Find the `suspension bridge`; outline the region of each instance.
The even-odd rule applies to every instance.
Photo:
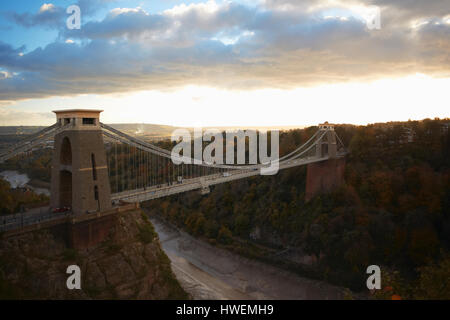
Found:
[[[275,164],[280,170],[342,158],[346,153],[344,145],[335,132],[333,126],[326,123],[319,126],[318,130],[305,143],[270,163],[250,164],[233,164],[207,163],[203,160],[190,158],[183,155],[184,162],[179,164],[173,163],[171,151],[118,130],[106,124],[100,122],[100,110],[55,110],[57,118],[56,123],[11,146],[0,155],[0,163],[48,144],[48,140],[54,140],[51,179],[51,208],[65,208],[72,216],[107,211],[122,203],[136,203],[196,190],[204,194],[209,193],[210,186],[260,175],[262,171]],[[46,214],[44,219],[52,219],[52,214]],[[244,142],[249,138],[244,135]],[[30,219],[34,224],[36,220]]]

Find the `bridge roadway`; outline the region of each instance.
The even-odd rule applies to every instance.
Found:
[[[158,186],[154,186],[147,188],[141,188],[112,194],[111,198],[113,202],[121,200],[128,202],[140,202],[159,198],[185,192],[196,190],[204,190],[207,192],[209,186],[224,183],[254,176],[260,175],[260,169],[252,169],[250,170],[232,170],[225,173],[219,173],[191,179],[183,179],[183,183],[176,183],[169,185],[166,183],[160,187]],[[328,160],[328,156],[320,158],[314,157],[308,157],[306,158],[281,162],[278,169],[281,170],[297,166]],[[344,155],[340,155],[337,157],[341,157]]]
[[[41,207],[37,208],[31,209],[26,212],[0,216],[0,232],[18,229],[31,225],[39,223],[57,219],[67,216],[72,215],[72,211],[60,212],[52,212],[51,207]]]
[[[259,175],[264,166],[258,165],[241,166],[225,165],[205,165],[209,167],[228,170],[224,172],[184,180],[179,183],[175,181],[168,184],[158,185],[112,194],[111,201],[115,204],[120,200],[128,202],[141,202],[194,190],[200,190],[204,193],[209,193],[209,186],[233,181]],[[320,125],[318,130],[307,142],[279,160],[279,170],[308,164],[328,160],[329,156],[323,156],[323,150],[320,145],[324,144],[323,139],[327,133],[327,144],[333,144],[333,154],[336,155],[336,143],[333,137],[329,138],[329,133],[333,134],[340,140],[329,125]],[[0,155],[0,163],[21,153],[29,151],[61,132],[72,127],[72,123],[64,125],[56,123],[13,145]],[[54,213],[46,209],[40,212],[28,212],[23,214],[1,217],[0,222],[0,232],[59,218],[66,215],[71,215],[72,212]],[[158,147],[130,136],[106,125],[101,124],[103,134],[117,142],[129,145],[143,151],[170,159],[171,155],[170,151]],[[311,150],[316,152],[316,156],[300,157],[308,154]],[[345,157],[345,151],[341,154],[338,150],[337,158]]]
[[[252,169],[250,170],[233,170],[228,172],[215,174],[191,179],[184,179],[182,183],[177,183],[170,185],[154,186],[147,188],[143,188],[112,194],[111,199],[114,203],[120,200],[128,202],[140,202],[159,198],[189,191],[206,189],[209,193],[209,186],[228,182],[259,175],[260,169]],[[49,207],[44,207],[29,210],[27,212],[3,216],[0,216],[0,232],[11,230],[46,221],[57,219],[66,216],[73,215],[70,211],[66,212],[56,213],[52,212]],[[320,158],[312,157],[282,162],[279,168],[281,170],[310,163],[324,161],[329,159],[329,156]],[[343,154],[338,156],[343,157]]]

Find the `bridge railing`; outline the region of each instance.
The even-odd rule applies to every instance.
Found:
[[[71,211],[55,213],[49,210],[46,214],[31,214],[27,215],[27,213],[20,213],[3,217],[0,216],[0,232],[4,232],[6,231],[19,229],[27,226],[36,224],[50,221],[64,217],[72,215]]]
[[[162,196],[173,193],[171,189],[182,191],[193,189],[198,185],[200,189],[205,189],[214,184],[233,180],[259,174],[259,170],[274,164],[283,169],[304,165],[308,163],[326,160],[330,157],[339,157],[345,154],[342,143],[333,128],[321,127],[302,145],[269,164],[244,165],[212,164],[203,162],[199,163],[192,160],[189,164],[174,165],[171,158],[171,152],[135,137],[130,136],[101,122],[102,129],[108,145],[107,150],[108,167],[113,198],[122,199],[148,194],[150,198]],[[151,176],[156,174],[156,182]],[[148,154],[153,157],[149,161]],[[117,174],[125,174],[125,177],[120,176]]]
[[[31,150],[37,146],[54,137],[55,135],[71,126],[70,124],[64,125],[66,126],[61,126],[57,123],[53,125],[44,129],[30,137],[20,142],[15,144],[0,155],[0,163],[1,163],[20,154]]]

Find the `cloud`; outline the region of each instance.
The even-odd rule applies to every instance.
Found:
[[[319,12],[328,9],[353,10],[356,12],[365,8],[377,7],[380,8],[383,25],[393,28],[408,25],[415,20],[430,18],[442,17],[450,13],[450,1],[430,0],[425,1],[421,0],[333,0],[329,1],[319,0],[307,0],[303,1],[291,0],[261,0],[265,7],[274,10],[297,11],[307,11],[310,13]]]
[[[62,32],[64,37],[84,38],[93,39],[106,39],[118,37],[126,37],[131,38],[139,35],[143,33],[149,33],[153,31],[161,32],[164,29],[169,27],[170,22],[161,15],[149,14],[140,8],[128,9],[118,8],[111,11],[102,21],[98,22],[95,21],[86,23],[80,30],[74,30],[64,29]]]
[[[421,5],[414,1],[373,1],[333,2],[313,0],[303,2],[267,0],[252,6],[230,2],[218,3],[211,1],[203,3],[176,6],[160,13],[150,13],[141,8],[118,8],[111,10],[103,20],[86,22],[79,30],[61,30],[59,41],[20,56],[22,50],[0,43],[0,67],[11,76],[0,78],[0,100],[8,100],[87,93],[106,93],[153,89],[172,88],[190,84],[229,88],[291,88],[327,83],[351,81],[363,81],[422,73],[434,76],[450,76],[450,24],[445,22],[446,11],[430,19],[427,14],[439,14],[434,0],[425,13],[431,22],[416,28],[411,28],[411,22],[417,18]],[[356,9],[363,4],[375,4],[383,6],[383,12],[398,12],[405,20],[395,25],[383,25],[382,30],[369,30]],[[44,11],[54,10],[48,5]]]
[[[49,28],[54,28],[61,24],[64,18],[65,14],[65,10],[61,7],[57,7],[50,3],[48,4],[44,3],[40,8],[38,12],[34,14],[26,13],[20,14],[16,13],[12,13],[7,17],[14,22],[19,25],[30,28],[36,26],[41,26]]]
[[[61,29],[65,27],[65,22],[68,16],[66,12],[66,7],[57,6],[51,3],[44,3],[35,14],[26,12],[21,14],[13,12],[4,12],[3,16],[16,24],[27,28],[38,27],[43,27],[49,29]],[[79,0],[73,4],[79,5],[83,16],[90,17],[100,9],[106,6],[106,4],[115,2],[118,0]]]
[[[434,0],[430,0],[426,1],[420,0],[398,0],[394,1],[390,0],[370,0],[364,2],[370,5],[375,5],[383,7],[396,13],[396,15],[404,20],[412,19],[416,18],[439,17],[446,14],[450,13],[450,1]]]

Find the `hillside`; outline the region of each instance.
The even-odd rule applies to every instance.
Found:
[[[393,286],[397,293],[404,297],[416,298],[425,297],[437,298],[450,297],[450,270],[444,266],[449,265],[450,234],[450,136],[447,119],[378,124],[367,126],[338,125],[335,130],[349,149],[345,174],[346,184],[332,193],[317,196],[309,202],[305,201],[306,168],[302,167],[285,170],[272,177],[256,177],[214,187],[210,195],[202,196],[195,192],[153,201],[148,204],[150,211],[196,236],[245,255],[271,262],[308,275],[357,290],[365,290],[366,268],[372,264],[380,265],[385,275],[384,287]],[[284,154],[307,139],[314,132],[314,128],[285,132],[280,137],[280,154]]]
[[[396,294],[409,298],[435,298],[450,297],[450,257],[450,146],[449,119],[427,119],[420,121],[381,123],[366,126],[336,125],[336,132],[350,152],[346,159],[345,184],[331,193],[317,196],[309,202],[305,201],[306,167],[299,167],[285,170],[272,177],[256,177],[213,187],[209,195],[201,196],[197,191],[144,203],[152,213],[186,230],[192,235],[241,254],[287,268],[303,275],[320,279],[358,291],[365,290],[366,268],[373,263],[381,266],[385,279],[383,286],[393,287]],[[30,173],[30,177],[44,180],[49,179],[49,153],[44,151],[42,155],[5,164]],[[304,128],[280,133],[280,155],[286,154],[309,139],[317,127]],[[4,201],[1,209],[6,213],[18,207],[18,201]],[[8,200],[11,195],[0,188],[0,196]],[[170,148],[170,143],[162,141],[160,147]]]
[[[0,299],[162,299],[184,299],[188,297],[177,281],[171,270],[170,261],[161,248],[157,235],[154,231],[151,223],[141,211],[123,212],[118,217],[118,223],[110,232],[109,239],[95,247],[88,250],[78,251],[68,248],[62,239],[58,235],[48,230],[31,232],[9,238],[0,239]],[[67,275],[66,267],[73,264],[79,265],[81,272],[81,290],[68,290],[66,286]]]

